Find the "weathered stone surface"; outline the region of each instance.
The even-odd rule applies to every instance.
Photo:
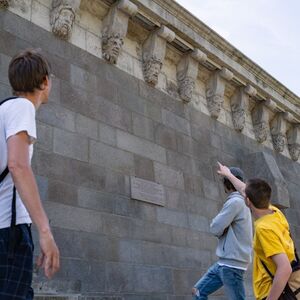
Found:
[[[184,183],[183,176],[182,172],[178,171],[167,166],[159,163],[154,162],[154,168],[155,178],[156,182],[160,183],[166,186],[173,187],[180,189],[184,189]]]
[[[127,152],[104,144],[100,142],[90,141],[89,154],[89,159],[92,164],[95,164],[119,171],[125,174],[133,174],[134,170],[134,163],[133,154]]]
[[[135,176],[140,178],[152,181],[154,181],[154,170],[153,161],[151,160],[138,155],[134,155],[135,172]]]
[[[53,134],[53,149],[54,153],[55,153],[65,156],[83,161],[88,161],[88,139],[84,137],[79,136],[79,135],[55,128]]]
[[[150,159],[164,163],[166,163],[166,153],[165,149],[153,143],[134,136],[124,132],[122,132],[118,130],[117,133],[117,146],[120,148]]]
[[[289,193],[287,188],[287,184],[275,160],[272,155],[262,152],[258,152],[251,154],[247,155],[243,161],[243,168],[246,172],[247,177],[250,178],[252,177],[265,179],[272,187],[272,194],[271,199],[273,204],[281,208],[286,208],[290,207],[289,198]]]
[[[131,198],[137,200],[139,200],[158,205],[163,206],[165,205],[165,194],[164,187],[161,185],[150,181],[135,177],[131,177],[130,179],[131,183]]]
[[[77,114],[75,118],[75,122],[76,132],[83,136],[84,136],[97,140],[98,138],[98,122],[92,119],[86,117],[80,114]]]
[[[189,122],[185,119],[167,110],[163,109],[162,112],[162,116],[163,124],[168,127],[170,127],[179,132],[188,135],[192,134],[191,133],[190,126]]]
[[[138,136],[153,141],[154,139],[154,125],[152,120],[137,114],[133,114],[132,117],[133,121],[133,133]]]

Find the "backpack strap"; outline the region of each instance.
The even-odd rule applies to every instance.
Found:
[[[7,166],[3,171],[0,176],[0,183],[1,183],[9,172],[9,170]]]
[[[17,98],[19,97],[14,96],[12,97],[10,97],[5,99],[0,102],[0,106],[1,105],[10,100],[12,100]]]
[[[14,185],[13,190],[13,194],[11,210],[12,212],[10,230],[9,247],[8,252],[8,256],[11,260],[13,258],[15,245],[16,241],[15,237],[16,235],[16,189]],[[1,174],[0,177],[0,183],[3,181],[9,172],[8,165]],[[0,104],[1,105],[10,100],[12,100],[17,98],[19,97],[10,97],[1,101]]]
[[[260,259],[261,262],[266,271],[272,279],[273,281],[274,276],[273,275],[262,260]]]

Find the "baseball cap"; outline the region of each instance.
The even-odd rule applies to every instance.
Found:
[[[244,182],[245,178],[244,173],[240,168],[236,167],[231,167],[229,168],[231,173],[236,177],[242,181]]]

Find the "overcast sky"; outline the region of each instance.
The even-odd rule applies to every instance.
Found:
[[[229,42],[293,92],[300,96],[300,0],[175,0],[179,3]]]

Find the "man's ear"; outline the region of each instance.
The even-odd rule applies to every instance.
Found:
[[[41,85],[40,84],[40,89],[43,90],[47,89],[49,85],[49,80],[48,76],[45,76]]]
[[[245,198],[245,203],[247,207],[251,207],[251,202],[247,196]]]

